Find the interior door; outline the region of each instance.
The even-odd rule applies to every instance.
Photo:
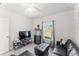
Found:
[[[8,51],[9,51],[9,20],[5,18],[0,18],[0,54],[4,53]]]

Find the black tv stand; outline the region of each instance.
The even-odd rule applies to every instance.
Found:
[[[14,42],[13,45],[13,49],[16,50],[25,46],[28,44],[32,43],[32,39],[30,38],[25,38],[27,39],[23,39],[18,42]]]

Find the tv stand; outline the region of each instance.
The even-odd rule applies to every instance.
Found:
[[[13,49],[15,50],[23,47],[27,45],[28,44],[32,43],[32,39],[30,38],[25,38],[27,39],[23,39],[18,42],[13,42]]]

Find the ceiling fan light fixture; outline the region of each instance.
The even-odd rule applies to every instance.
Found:
[[[32,7],[28,7],[27,10],[31,12],[32,12],[34,8]]]

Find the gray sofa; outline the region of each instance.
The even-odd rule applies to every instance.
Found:
[[[68,39],[66,43],[65,44],[61,46],[57,43],[53,51],[53,54],[51,55],[56,56],[79,56],[79,48],[77,46],[72,40]]]

